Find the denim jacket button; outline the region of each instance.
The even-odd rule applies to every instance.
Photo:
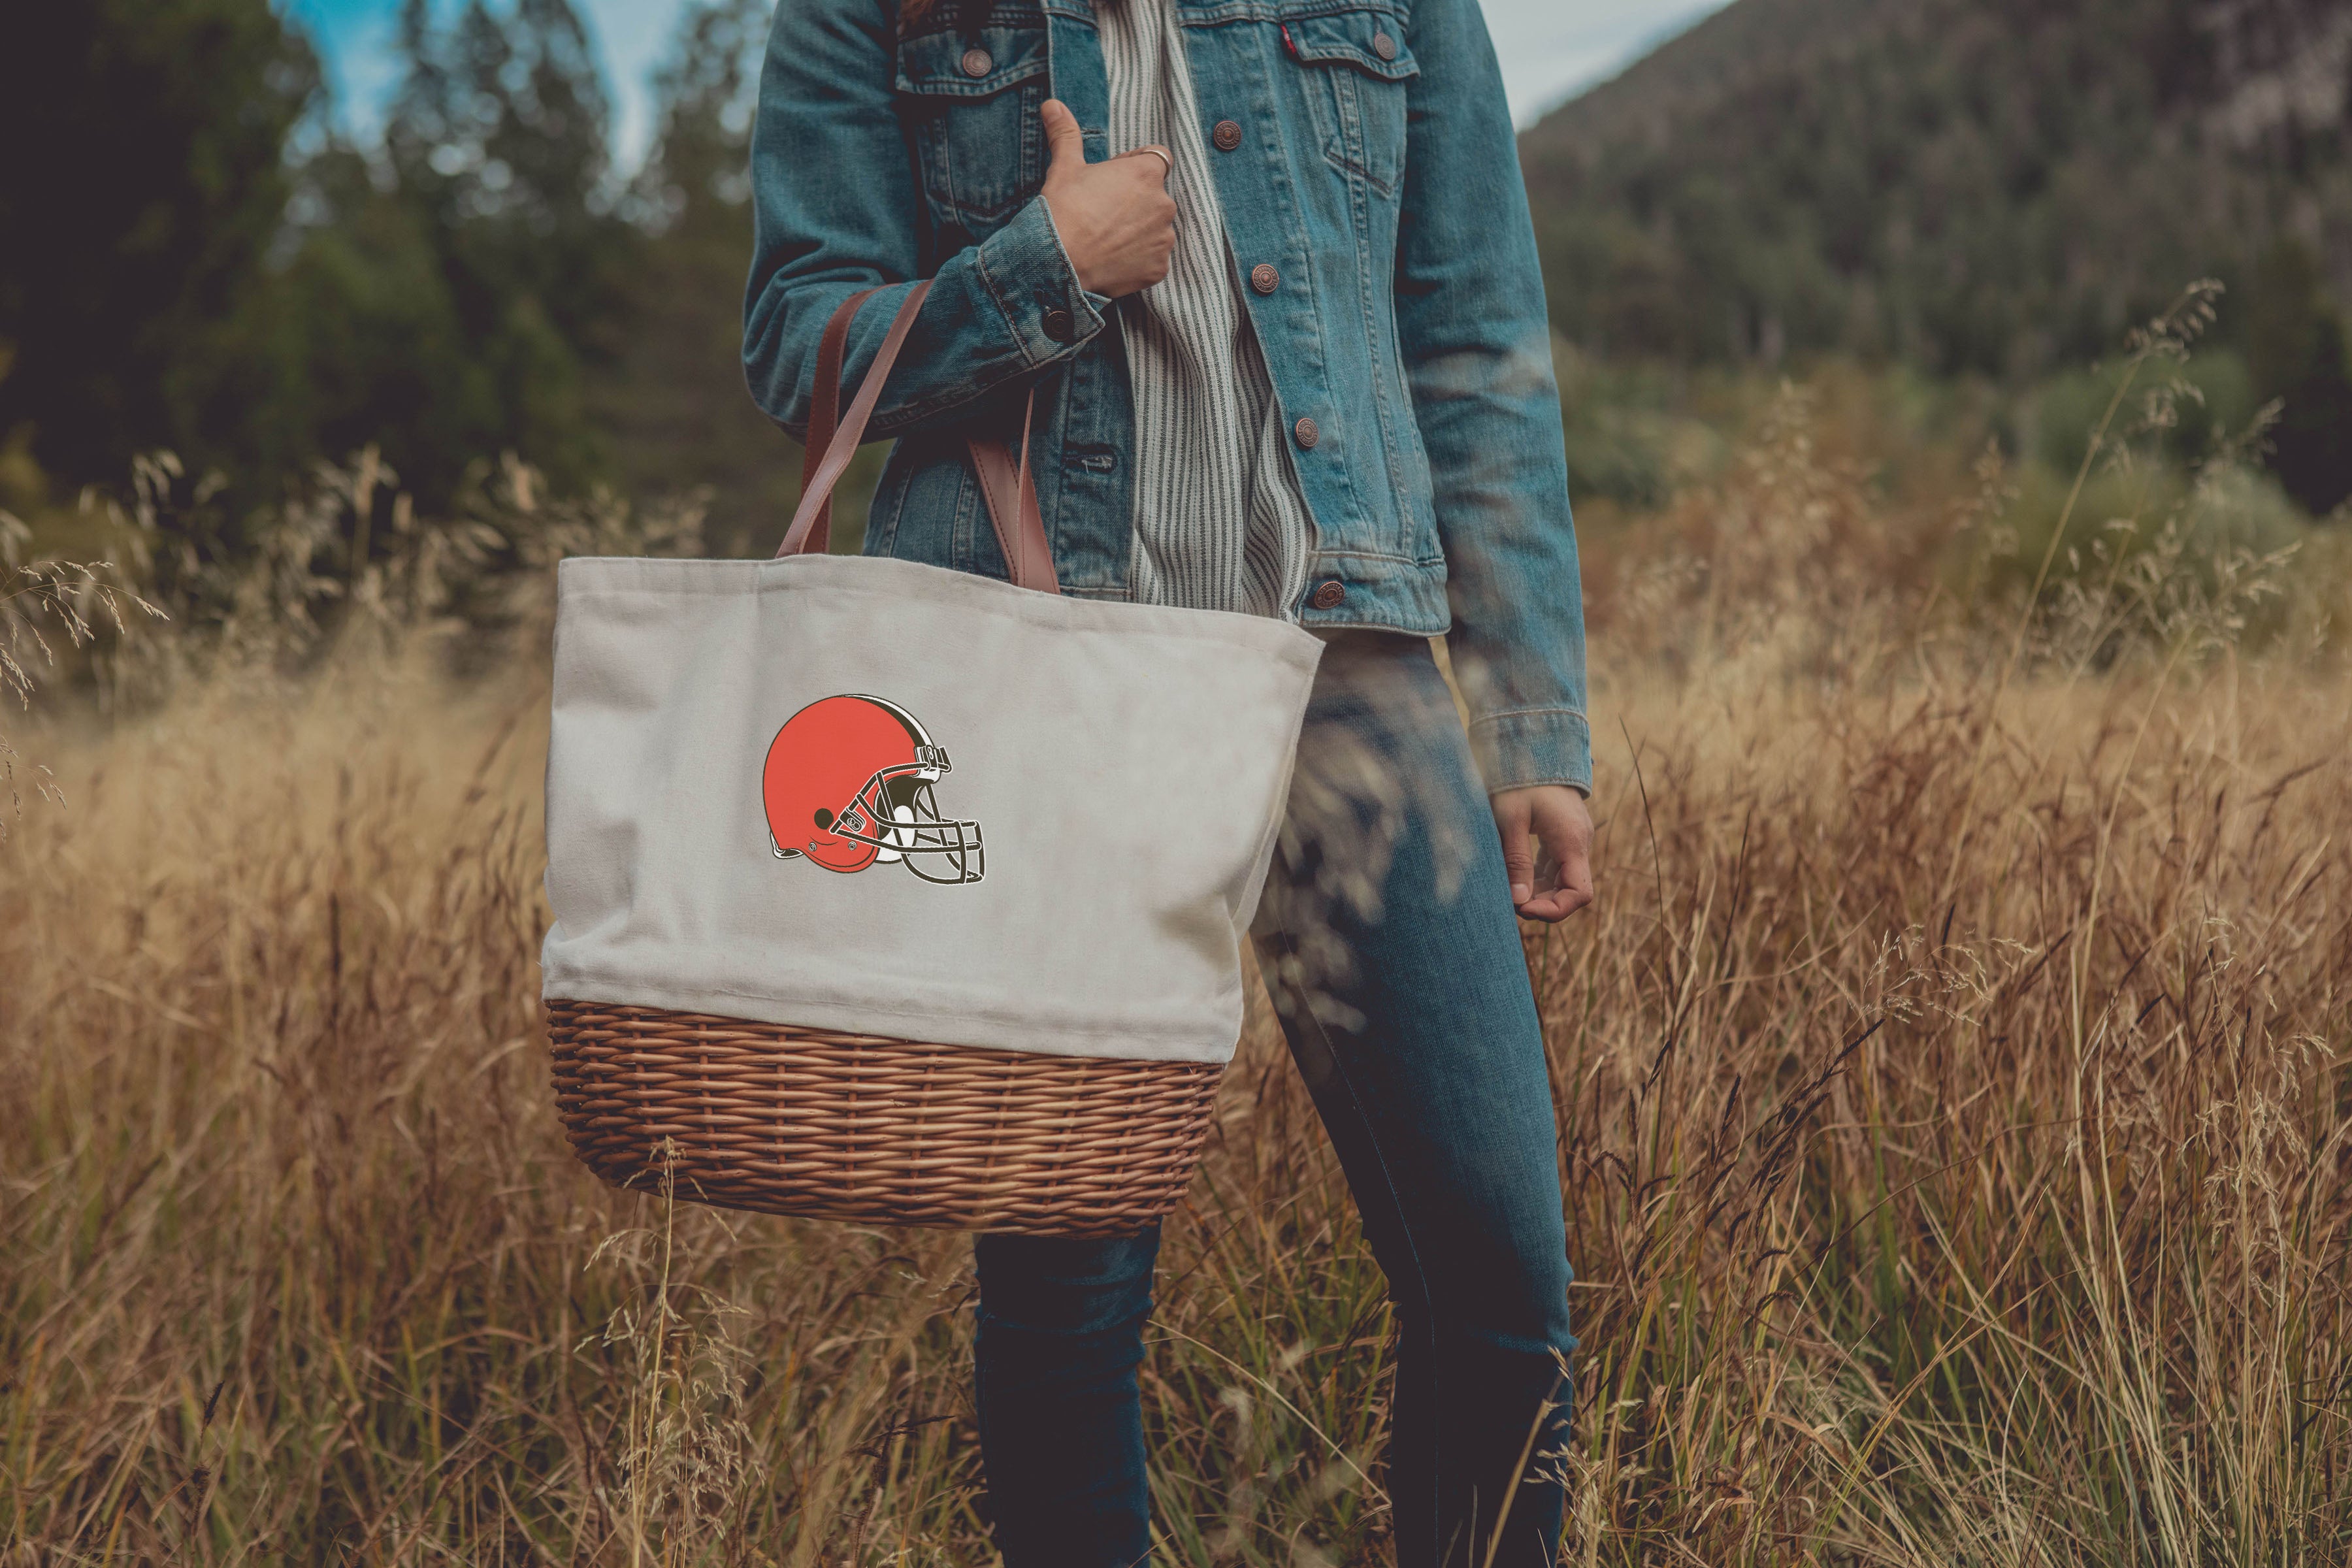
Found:
[[[1372,49],[1382,61],[1392,61],[1397,56],[1398,47],[1394,39],[1383,30],[1376,32],[1372,40]]]
[[[1057,308],[1047,310],[1043,316],[1040,327],[1045,337],[1057,343],[1066,343],[1074,338],[1076,329],[1074,317],[1069,310]]]
[[[1250,274],[1250,281],[1253,288],[1261,295],[1271,295],[1280,286],[1280,273],[1272,264],[1261,263],[1253,268]]]
[[[1213,142],[1219,151],[1231,152],[1239,147],[1244,136],[1243,129],[1238,122],[1229,119],[1218,121],[1214,126],[1212,132]]]
[[[1310,416],[1300,416],[1294,425],[1294,435],[1300,448],[1313,449],[1319,439],[1319,427],[1316,420]]]
[[[978,79],[988,75],[993,65],[992,58],[987,50],[975,47],[966,51],[961,58],[961,68],[968,77]]]
[[[1336,580],[1328,580],[1318,586],[1311,598],[1313,607],[1327,611],[1336,608],[1343,603],[1347,595],[1345,585]]]

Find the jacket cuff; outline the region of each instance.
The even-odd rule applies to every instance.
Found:
[[[1055,228],[1047,202],[1040,195],[976,248],[979,275],[1003,319],[1006,331],[1030,366],[1039,366],[1066,357],[1103,329],[1107,301],[1085,289],[1078,280]]]
[[[1543,784],[1564,784],[1591,795],[1592,766],[1589,724],[1585,715],[1570,709],[1535,709],[1475,718],[1469,728],[1474,754],[1489,793]]]

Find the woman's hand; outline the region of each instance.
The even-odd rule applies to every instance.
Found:
[[[1541,785],[1498,792],[1490,803],[1502,842],[1512,901],[1521,918],[1556,923],[1591,904],[1594,895],[1590,857],[1591,825],[1584,796],[1566,785]],[[1544,851],[1541,876],[1529,840],[1531,831]]]
[[[1042,190],[1066,253],[1082,286],[1091,292],[1116,299],[1160,282],[1169,272],[1174,242],[1175,203],[1165,189],[1169,165],[1164,150],[1139,150],[1096,165],[1087,163],[1080,127],[1070,110],[1057,100],[1044,103],[1040,115],[1051,158]]]

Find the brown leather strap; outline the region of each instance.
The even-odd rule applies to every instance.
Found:
[[[848,328],[861,304],[877,289],[854,295],[837,307],[822,339],[799,507],[776,556],[824,551],[828,542],[831,492],[852,459],[887,379],[930,286],[927,280],[910,289],[848,410],[836,424],[835,412]],[[1045,534],[1029,458],[1035,395],[1032,388],[1024,409],[1022,443],[1017,462],[1006,443],[973,438],[967,443],[1012,582],[1045,593],[1060,593],[1050,545]]]
[[[848,331],[858,309],[878,288],[854,293],[834,312],[821,339],[807,442],[804,447],[802,489],[803,495],[810,489],[816,471],[833,440],[836,427],[842,366]],[[830,549],[831,497],[828,493],[822,503],[805,546],[806,552],[824,553]]]
[[[1033,385],[1024,406],[1021,448],[1017,463],[1006,443],[972,438],[967,444],[1008,570],[1008,577],[1017,585],[1055,595],[1060,592],[1050,543],[1045,531],[1030,462],[1029,447],[1034,427],[1035,393]]]
[[[852,460],[890,369],[930,288],[927,280],[910,288],[857,393],[805,481],[798,508],[776,557],[810,552],[817,515],[828,510],[832,489]],[[856,300],[835,310],[835,321],[856,314]]]

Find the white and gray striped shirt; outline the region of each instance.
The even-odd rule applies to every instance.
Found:
[[[1314,527],[1297,479],[1274,390],[1250,319],[1215,193],[1173,0],[1095,0],[1108,81],[1108,142],[1113,156],[1155,142],[1171,152],[1169,187],[1177,205],[1176,237],[1171,271],[1163,282],[1118,302],[1135,407],[1134,531],[1129,591],[1137,601],[1293,618],[1304,590]]]

